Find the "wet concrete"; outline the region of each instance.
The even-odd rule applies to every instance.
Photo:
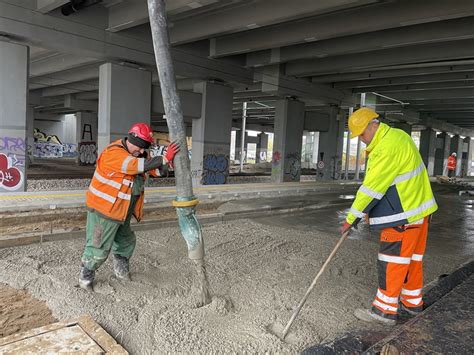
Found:
[[[425,284],[434,281],[433,274],[441,278],[449,270],[444,270],[439,264],[455,261],[458,265],[472,259],[474,255],[474,200],[466,195],[459,196],[457,189],[435,184],[433,190],[440,209],[434,214],[428,237],[427,248],[424,260],[425,278]],[[260,223],[288,228],[298,231],[306,232],[311,231],[324,232],[333,231],[334,244],[339,236],[338,230],[345,218],[349,206],[339,206],[329,206],[323,210],[307,211],[292,215],[267,217],[255,219]],[[306,349],[305,354],[333,354],[345,352],[363,352],[386,335],[388,331],[381,331],[375,324],[372,329],[355,329],[347,334],[342,335],[333,342]],[[350,239],[363,241],[367,241],[367,248],[379,243],[379,231],[370,231],[365,223],[361,223],[358,229],[351,233]],[[452,320],[449,326],[451,331],[457,332],[456,337],[461,336],[472,329],[472,325],[458,328],[473,318],[469,314],[461,309],[459,314],[463,316],[462,322],[455,322],[456,317],[451,314],[448,318]],[[413,347],[400,347],[409,354],[413,349],[424,352],[450,350],[443,346],[443,342],[435,341],[431,345],[423,346],[423,342],[415,342],[420,339],[416,338],[411,339]],[[419,329],[428,339],[430,330],[442,317],[433,317],[420,323]],[[367,268],[376,269],[376,253],[374,253],[372,262],[367,263]],[[467,341],[458,341],[457,349],[467,349]],[[332,199],[341,199],[345,196],[334,193],[324,197]],[[464,296],[463,302],[472,302],[472,296]],[[396,345],[403,344],[405,338],[401,337]],[[365,301],[367,308],[373,299],[369,298]],[[444,310],[449,309],[449,301],[445,301]],[[400,324],[406,322],[408,318],[401,317]],[[437,296],[435,292],[431,292],[432,298]],[[443,296],[439,294],[436,302]],[[427,302],[430,297],[427,293]],[[437,337],[434,333],[432,339]]]
[[[439,208],[433,217],[429,232],[427,250],[434,257],[439,256],[446,257],[450,255],[455,255],[462,258],[474,256],[474,199],[465,195],[459,196],[456,190],[434,184],[433,188]],[[339,236],[338,230],[342,224],[348,211],[347,206],[329,206],[323,210],[307,211],[291,215],[259,218],[258,221],[265,224],[281,226],[303,231],[319,231],[323,232],[334,231],[335,238]],[[366,224],[362,222],[357,229],[352,232],[349,238],[366,240],[374,242],[379,242],[379,232],[370,230]],[[308,201],[314,201],[320,198],[334,201],[352,197],[349,195],[342,195],[338,192],[315,196]]]

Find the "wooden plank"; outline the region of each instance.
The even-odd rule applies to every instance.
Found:
[[[24,332],[11,335],[0,339],[0,353],[47,353],[67,352],[100,353],[129,354],[122,346],[88,315],[84,315],[75,320],[59,322]]]

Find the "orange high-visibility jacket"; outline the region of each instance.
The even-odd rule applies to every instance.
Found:
[[[455,170],[456,168],[456,157],[455,157],[451,155],[450,157],[449,155],[447,166],[448,170]]]
[[[97,211],[99,214],[116,221],[123,222],[126,218],[131,201],[132,188],[135,176],[140,174],[144,175],[144,170],[145,158],[138,158],[131,155],[125,147],[121,140],[117,140],[106,147],[98,159],[96,169],[90,185],[86,195],[86,204],[89,209]],[[133,215],[139,222],[143,215],[144,191],[142,191],[140,196],[135,205]],[[149,173],[154,176],[159,176],[159,172],[158,170]]]

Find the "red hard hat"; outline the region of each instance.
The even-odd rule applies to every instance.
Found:
[[[149,125],[145,123],[137,123],[132,126],[128,132],[130,134],[132,134],[139,138],[140,138],[145,141],[150,143],[154,143],[153,136],[153,131]]]

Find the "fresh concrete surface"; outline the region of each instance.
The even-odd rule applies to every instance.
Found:
[[[113,278],[110,259],[97,273],[96,294],[90,295],[76,286],[83,241],[75,239],[0,250],[0,281],[16,288],[24,288],[36,297],[47,302],[56,318],[65,319],[87,312],[133,354],[157,352],[184,353],[248,352],[255,353],[297,353],[311,345],[329,341],[342,333],[357,330],[380,330],[381,326],[372,326],[356,320],[352,313],[356,307],[369,307],[377,286],[376,259],[378,247],[378,234],[369,232],[364,225],[354,232],[341,248],[311,295],[285,344],[267,331],[269,326],[281,325],[287,322],[294,308],[337,241],[337,230],[348,209],[332,205],[324,209],[299,213],[246,219],[203,226],[209,277],[213,298],[211,305],[195,308],[196,292],[193,266],[186,256],[186,248],[177,226],[137,232],[138,240],[137,249],[132,261],[132,283],[125,283]],[[442,186],[434,189],[441,209],[434,217],[425,258],[425,282],[430,282],[442,274],[448,273],[472,257],[474,248],[474,212],[472,199],[462,197]]]

